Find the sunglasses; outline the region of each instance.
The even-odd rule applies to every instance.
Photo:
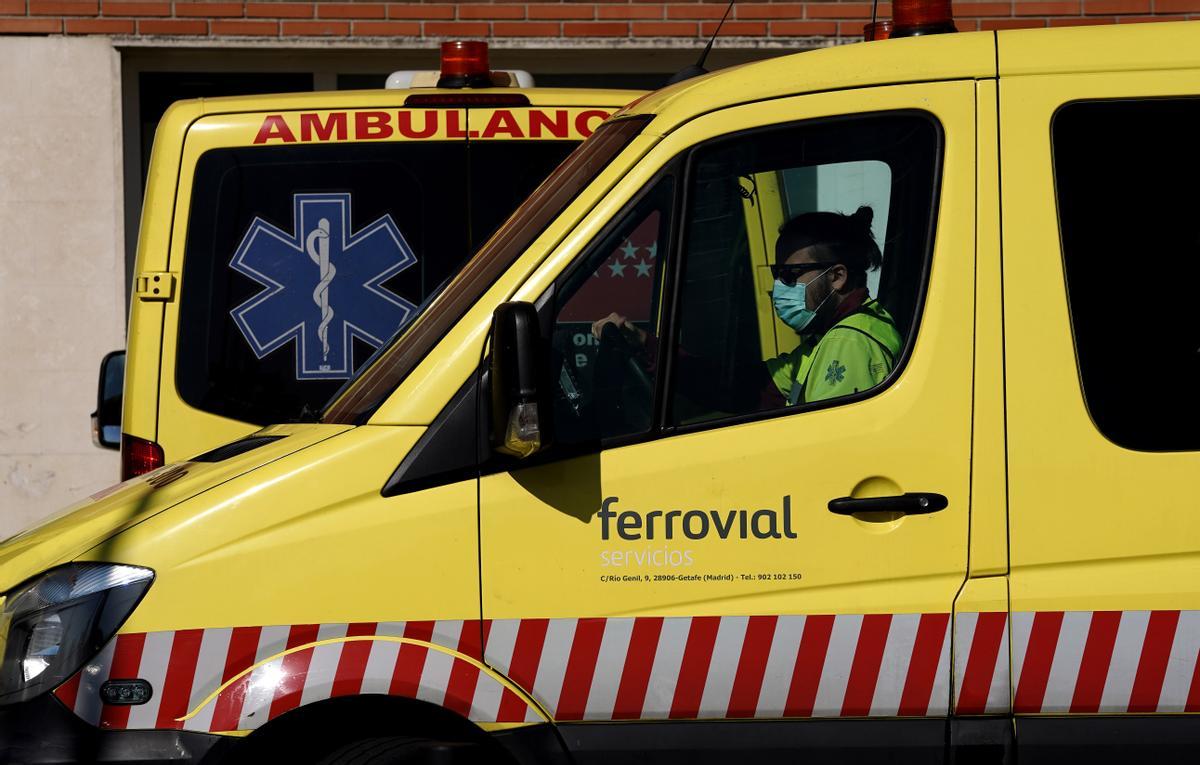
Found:
[[[785,264],[776,264],[770,266],[772,277],[787,286],[794,286],[801,275],[813,270],[826,269],[837,264],[830,262],[815,262],[811,263]]]

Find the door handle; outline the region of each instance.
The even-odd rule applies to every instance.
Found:
[[[859,498],[845,497],[830,500],[828,504],[829,511],[835,514],[844,515],[873,512],[886,512],[910,515],[934,513],[948,507],[948,499],[942,494],[919,492],[892,496]]]

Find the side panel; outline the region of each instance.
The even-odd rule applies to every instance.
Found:
[[[934,113],[945,131],[944,163],[932,275],[913,355],[896,383],[871,398],[839,406],[628,445],[554,463],[485,476],[481,481],[481,533],[484,618],[495,620],[484,654],[489,664],[505,671],[558,720],[773,718],[823,716],[945,716],[949,701],[949,631],[951,603],[966,574],[975,176],[974,84],[941,83],[806,97],[730,110],[695,120],[677,139],[693,144],[751,127],[873,110],[923,109]],[[660,525],[627,537],[612,519],[634,509],[646,518],[676,508],[722,515],[736,508],[784,523],[779,540],[737,532],[664,536]],[[829,499],[894,486],[900,491],[937,491],[951,498],[948,510],[904,518],[841,518],[826,509]]]
[[[1194,451],[1136,450],[1119,446],[1102,433],[1083,393],[1077,344],[1079,312],[1073,317],[1064,275],[1062,214],[1064,199],[1056,197],[1055,160],[1050,143],[1055,117],[1070,102],[1193,97],[1200,93],[1200,71],[1185,69],[1174,71],[1011,77],[1001,82],[1001,131],[1004,226],[1004,299],[1010,507],[1013,678],[1016,714],[1046,716],[1027,727],[1018,719],[1018,745],[1023,730],[1039,732],[1028,744],[1042,746],[1050,735],[1061,745],[1095,744],[1086,725],[1055,721],[1050,715],[1112,714],[1108,729],[1132,743],[1141,739],[1138,715],[1200,710],[1197,657],[1200,641],[1200,515],[1196,511],[1193,481],[1200,459]],[[1103,273],[1099,284],[1120,283],[1131,274],[1119,266],[1125,256],[1148,264],[1154,259],[1122,234],[1130,222],[1111,219],[1100,246],[1074,256],[1119,264]],[[1142,167],[1144,146],[1103,124],[1084,127],[1099,134],[1127,166]],[[1124,401],[1155,395],[1153,363],[1144,386],[1135,382],[1141,354],[1137,343],[1110,348],[1125,359],[1130,377]],[[1105,315],[1118,323],[1151,309],[1152,300],[1134,289],[1113,296]],[[1113,195],[1152,198],[1163,189],[1119,187],[1114,173]],[[1106,227],[1110,211],[1087,217],[1086,226]],[[1092,168],[1105,168],[1111,158],[1098,155],[1087,160]],[[1080,300],[1097,282],[1076,283]],[[1161,300],[1180,300],[1164,286]]]

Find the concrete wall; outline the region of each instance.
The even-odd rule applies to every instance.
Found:
[[[124,345],[124,267],[121,196],[120,57],[108,38],[0,37],[0,267],[0,538],[4,538],[61,507],[115,481],[119,469],[116,454],[92,446],[88,416],[95,404],[98,364],[104,353]]]

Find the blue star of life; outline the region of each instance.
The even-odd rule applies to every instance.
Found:
[[[353,234],[351,230],[351,195],[347,193],[298,193],[294,195],[294,233],[288,233],[256,216],[230,262],[230,267],[267,288],[231,311],[232,318],[258,359],[295,340],[297,380],[346,379],[353,373],[352,340],[356,337],[377,349],[415,314],[416,306],[383,287],[382,283],[418,261],[389,213]]]

